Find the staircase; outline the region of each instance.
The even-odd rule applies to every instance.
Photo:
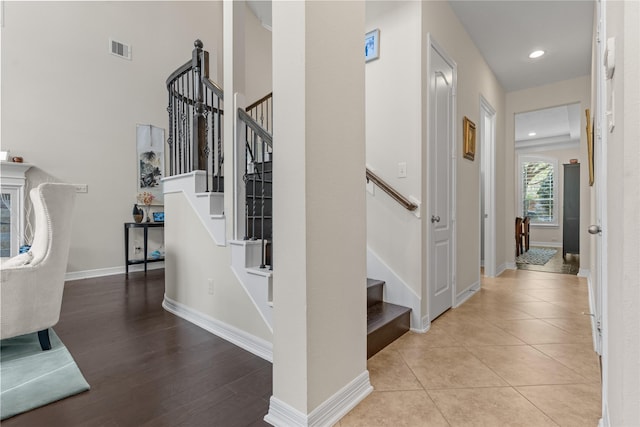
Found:
[[[272,174],[272,160],[253,163],[253,172],[247,172],[244,178],[246,189],[246,234],[253,240],[260,240],[264,239],[265,255],[261,269],[267,265],[272,266],[271,257],[272,225],[272,209],[273,203]]]
[[[383,295],[384,281],[367,278],[367,358],[371,357],[405,333],[410,330],[410,315],[411,309],[406,307],[384,302]]]
[[[218,246],[231,246],[231,268],[268,327],[272,330],[273,292],[273,138],[271,133],[273,113],[273,94],[268,94],[244,109],[239,107],[234,113],[228,110],[224,113],[237,115],[238,124],[234,158],[234,174],[229,178],[237,195],[234,239],[227,240],[227,230],[224,193],[224,145],[222,139],[223,91],[208,76],[208,54],[203,48],[202,41],[196,40],[191,59],[171,74],[166,83],[168,91],[169,136],[168,140],[169,176],[163,180],[165,193],[183,193]],[[382,301],[384,281],[367,279],[367,357],[372,356],[409,330],[411,309]],[[365,178],[372,179],[411,211],[418,206],[405,200],[368,170]]]

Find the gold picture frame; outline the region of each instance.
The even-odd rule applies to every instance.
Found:
[[[593,187],[594,181],[594,156],[593,133],[593,129],[591,121],[590,113],[590,109],[585,109],[586,121],[586,126],[587,142],[588,154],[589,176],[589,185]]]
[[[465,116],[463,120],[463,157],[472,161],[473,161],[475,157],[476,145],[476,125],[470,120]]]

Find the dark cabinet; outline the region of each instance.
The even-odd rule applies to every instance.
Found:
[[[575,254],[579,254],[579,248],[580,240],[579,236],[580,224],[580,163],[573,164],[564,164],[563,206],[563,257],[568,253]]]

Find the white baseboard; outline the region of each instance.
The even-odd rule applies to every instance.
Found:
[[[274,426],[279,427],[318,427],[331,426],[335,424],[373,391],[369,378],[369,371],[365,371],[336,393],[312,411],[308,415],[301,412],[275,397],[271,396],[269,411],[264,420]]]
[[[590,319],[592,335],[592,342],[594,350],[597,354],[602,355],[602,349],[598,345],[598,337],[596,315],[590,316]],[[589,313],[596,314],[595,297],[595,291],[593,288],[593,283],[590,274],[587,277],[588,296],[589,306]]]
[[[503,263],[496,267],[496,277],[500,276],[503,273],[508,269],[509,269],[508,264],[509,263]],[[515,263],[512,264],[514,264],[514,268],[510,268],[515,270]]]
[[[513,270],[517,270],[517,266],[514,260],[512,263],[511,261],[504,263],[505,267],[505,269]]]
[[[421,328],[410,328],[410,331],[417,333],[426,333],[430,329],[431,323],[429,320],[428,316],[424,316],[421,321]]]
[[[562,248],[562,242],[544,242],[530,241],[530,246],[533,247],[533,246],[538,247],[547,247],[558,248]]]
[[[581,277],[589,279],[590,277],[590,270],[588,269],[580,268],[577,274],[578,277]]]
[[[206,330],[219,337],[224,339],[265,360],[272,362],[273,358],[273,347],[271,343],[250,334],[235,327],[220,321],[198,311],[188,307],[171,299],[165,295],[162,305],[164,309]]]
[[[126,270],[125,266],[121,266],[117,267],[114,267],[90,270],[67,272],[65,275],[65,281],[71,281],[112,275],[121,274],[125,274]],[[155,262],[147,265],[147,270],[163,269],[165,262]],[[137,264],[129,266],[129,272],[135,272],[144,271],[144,265]]]
[[[477,281],[471,285],[461,292],[456,295],[455,303],[453,309],[458,307],[471,297],[478,291],[479,291],[481,286],[479,281]]]
[[[603,411],[602,418],[599,420],[598,427],[610,427],[611,425],[609,417],[608,405],[606,401],[605,401],[603,405]]]

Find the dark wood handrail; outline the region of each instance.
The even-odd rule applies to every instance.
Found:
[[[261,126],[246,112],[239,107],[238,112],[239,118],[253,130],[257,135],[261,137],[270,148],[274,148],[273,147],[272,139],[273,141],[272,135],[270,134]]]
[[[405,208],[410,211],[415,211],[418,207],[418,205],[412,202],[401,194],[387,183],[367,168],[366,169],[366,177],[367,181],[372,181],[380,188]]]
[[[260,99],[251,104],[245,108],[245,111],[249,112],[252,109],[256,107],[262,103],[273,97],[273,93],[271,91],[270,93],[266,95]]]

